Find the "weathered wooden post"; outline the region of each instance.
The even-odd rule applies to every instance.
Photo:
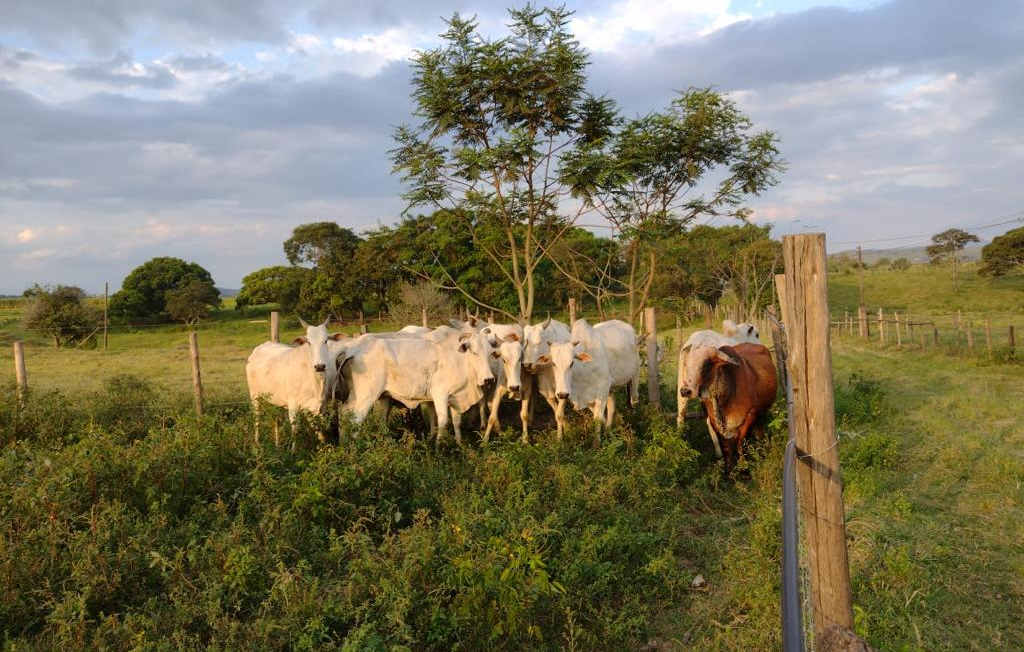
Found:
[[[270,312],[270,341],[276,343],[280,342],[279,325],[279,313],[275,311]]]
[[[934,347],[938,347],[939,343],[939,332],[937,326],[933,328]]]
[[[360,334],[366,334],[369,332],[367,323],[363,323],[359,325]]]
[[[103,321],[103,348],[106,352],[108,348],[108,332],[109,322],[108,318],[109,296],[108,292],[109,288],[109,284],[105,281],[104,288],[104,298]]]
[[[968,349],[969,353],[973,354],[974,350],[974,345],[972,329],[972,324],[969,320],[966,325],[966,336]]]
[[[649,307],[644,310],[647,333],[646,349],[647,355],[648,395],[650,404],[656,407],[660,407],[660,380],[658,370],[658,362],[656,316],[654,307]]]
[[[678,356],[678,352],[683,345],[682,334],[681,317],[677,314],[675,317],[675,329],[674,333],[675,341],[675,349],[674,353]]]
[[[798,465],[798,486],[808,554],[814,615],[815,640],[820,641],[824,633],[835,625],[848,630],[853,626],[852,601],[847,553],[845,517],[835,424],[833,384],[828,323],[827,267],[824,234],[802,234],[783,237],[786,294],[789,298],[783,304],[789,354],[787,364],[793,392],[794,427],[800,461]]]
[[[925,332],[922,330],[920,333],[920,342],[921,350],[922,352],[926,350],[926,339]]]
[[[577,313],[576,299],[571,297],[568,300],[568,307],[569,323],[570,329],[576,320],[576,311]]]
[[[428,316],[426,307],[421,308],[421,322],[423,327],[428,327]]]
[[[713,324],[714,322],[711,309],[709,305],[705,304],[704,309],[705,325],[707,329],[713,328]],[[717,313],[717,306],[716,311]]]
[[[28,388],[27,374],[24,357],[24,347],[22,341],[14,341],[13,347],[15,366],[17,393],[17,400],[19,405],[23,404]]]
[[[192,380],[193,384],[195,409],[197,417],[202,417],[204,410],[203,388],[201,379],[200,362],[198,343],[198,333],[192,330],[189,334],[190,353],[192,369]]]
[[[785,320],[786,301],[787,297],[786,276],[783,272],[783,274],[776,274],[774,277],[774,284],[779,303],[780,311],[780,316]]]
[[[1009,356],[1011,359],[1015,357],[1015,329],[1014,325],[1009,325],[1008,330]]]
[[[900,321],[898,312],[894,311],[894,320],[896,336],[897,348],[900,349],[902,348],[902,337],[900,325]]]
[[[886,343],[886,334],[885,330],[884,321],[883,309],[879,306],[878,313],[878,319],[877,317],[879,332],[879,340],[880,344],[885,345]]]
[[[987,350],[989,355],[993,354],[992,353],[992,339],[991,332],[990,319],[985,319],[985,331]]]

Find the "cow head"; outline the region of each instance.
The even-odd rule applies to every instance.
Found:
[[[527,371],[532,373],[545,366],[550,365],[549,346],[544,332],[550,324],[552,318],[548,317],[542,324],[529,325],[524,327],[524,340],[523,365]],[[546,362],[540,359],[546,356]]]
[[[707,392],[715,367],[723,365],[739,365],[739,359],[735,350],[730,346],[715,347],[699,345],[684,348],[685,359],[680,362],[684,365],[683,371],[680,375],[680,394],[681,398],[707,397]]]
[[[504,369],[505,381],[514,398],[518,396],[521,386],[521,373],[523,358],[523,347],[522,342],[518,334],[513,332],[505,335],[500,342],[499,346],[500,358]]]
[[[570,398],[572,391],[572,368],[577,363],[589,363],[593,358],[577,343],[556,343],[548,342],[549,353],[542,356],[538,361],[546,364],[550,364],[554,367],[555,390],[556,397],[563,400]]]
[[[337,341],[345,337],[341,334],[329,335],[326,328],[328,320],[319,325],[313,327],[300,318],[300,322],[306,329],[306,335],[295,338],[292,342],[293,346],[305,347],[313,371],[322,374],[327,372],[328,364],[333,356],[330,353],[327,345],[328,341]]]
[[[460,354],[467,356],[466,363],[477,383],[481,388],[486,388],[494,384],[496,380],[489,362],[489,356],[492,352],[492,348],[484,335],[477,332],[463,332],[458,339],[458,350]]]

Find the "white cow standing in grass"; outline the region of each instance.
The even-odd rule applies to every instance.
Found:
[[[690,351],[699,346],[707,346],[717,348],[724,345],[733,346],[746,342],[757,344],[761,343],[757,329],[753,324],[745,323],[737,324],[730,320],[723,320],[723,333],[712,330],[701,330],[693,332],[680,349],[677,364],[677,427],[681,428],[684,424],[687,399],[680,396],[679,392],[685,384],[685,370],[687,366],[687,357]],[[721,457],[720,447],[716,438],[712,432],[712,437],[716,452]]]
[[[259,441],[259,398],[263,398],[272,404],[287,408],[290,422],[294,425],[299,410],[305,410],[320,415],[333,394],[336,377],[335,353],[327,346],[329,341],[343,339],[342,334],[329,335],[326,328],[327,322],[313,327],[300,319],[301,323],[306,330],[305,336],[296,338],[290,345],[272,342],[267,342],[256,347],[248,358],[246,365],[246,376],[250,398],[253,404],[256,441]],[[274,426],[275,445],[279,443],[278,429],[275,421]]]
[[[348,346],[340,366],[342,376],[349,387],[349,396],[344,407],[352,412],[357,423],[363,421],[376,401],[385,394],[409,408],[429,402],[433,405],[437,420],[437,442],[441,441],[450,415],[457,443],[461,443],[461,415],[481,399],[485,390],[495,382],[488,359],[493,350],[483,334],[476,332],[459,332],[449,329],[450,333],[436,331],[421,337],[386,338],[362,336]]]
[[[534,389],[542,395],[557,414],[559,401],[555,396],[555,387],[554,373],[550,360],[550,344],[570,342],[572,331],[564,324],[549,317],[541,324],[529,325],[524,328],[522,388],[521,392],[522,400],[521,404],[522,442],[529,443],[528,429],[533,416],[534,400]]]
[[[501,401],[507,393],[514,399],[520,398],[522,387],[522,371],[524,328],[516,324],[509,325],[497,324],[486,324],[480,333],[486,336],[492,347],[497,347],[497,358],[492,354],[490,361],[497,381],[489,402],[489,413],[483,435],[483,442],[488,442],[492,430],[500,430],[499,412]]]
[[[640,361],[637,343],[637,333],[631,325],[621,320],[609,320],[592,326],[584,319],[578,319],[572,326],[571,342],[583,345],[584,349],[594,355],[594,351],[604,350],[608,358],[608,370],[610,374],[612,388],[627,387],[631,407],[639,404],[639,379]],[[611,408],[614,415],[614,400]]]

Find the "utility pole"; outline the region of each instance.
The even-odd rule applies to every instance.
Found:
[[[109,284],[105,281],[104,296],[103,330],[103,349],[106,351],[108,347],[108,294]]]
[[[858,312],[859,326],[859,334],[861,338],[867,338],[869,335],[866,311],[864,301],[862,248],[859,244],[857,248],[858,260],[858,276],[859,298]]]

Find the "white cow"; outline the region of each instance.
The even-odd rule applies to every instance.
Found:
[[[520,325],[488,324],[480,332],[486,336],[492,347],[498,346],[498,357],[491,356],[492,366],[497,381],[489,402],[489,414],[483,436],[483,441],[487,442],[492,431],[496,429],[500,430],[499,413],[501,401],[506,394],[510,394],[513,399],[520,398],[522,383],[523,329]]]
[[[483,397],[485,389],[495,382],[488,360],[492,348],[481,333],[451,331],[450,335],[433,339],[430,334],[423,337],[385,338],[362,336],[347,349],[341,368],[342,374],[349,387],[349,397],[344,406],[353,413],[357,423],[363,421],[376,401],[384,394],[410,408],[429,402],[433,405],[437,418],[437,440],[440,441],[447,426],[449,411],[457,443],[461,443],[461,415]]]
[[[611,320],[591,326],[585,319],[578,319],[573,325],[571,339],[572,343],[579,343],[593,356],[596,351],[603,350],[608,358],[608,370],[611,377],[611,388],[627,387],[630,403],[633,407],[639,403],[639,375],[640,363],[636,333],[631,325],[620,320]],[[614,415],[614,400],[611,402],[611,414]]]
[[[565,405],[568,400],[576,410],[590,409],[596,424],[594,438],[594,446],[600,445],[600,433],[603,427],[610,427],[614,414],[614,400],[610,393],[612,385],[606,352],[600,349],[590,352],[586,351],[582,343],[551,343],[549,353],[541,357],[550,359],[554,381],[554,394],[558,401],[555,411],[557,426],[557,437],[561,441],[564,433]],[[546,390],[541,394],[548,398]]]
[[[760,344],[759,334],[754,324],[744,323],[737,324],[730,320],[723,320],[723,333],[710,330],[701,330],[693,332],[680,349],[677,364],[677,427],[682,427],[685,420],[685,412],[688,399],[682,397],[679,393],[685,381],[684,372],[687,366],[687,357],[690,351],[699,346],[707,346],[715,348],[725,345],[732,346],[745,342]],[[717,454],[721,457],[719,445],[712,431],[712,437]]]
[[[321,413],[332,395],[336,378],[335,353],[331,351],[328,342],[343,339],[342,334],[328,335],[325,322],[317,326],[312,326],[299,319],[306,330],[306,335],[295,339],[290,345],[272,342],[267,342],[256,347],[248,358],[246,365],[246,375],[250,398],[253,403],[256,439],[259,440],[259,398],[263,397],[272,404],[288,408],[289,421],[293,424],[299,410],[307,410],[316,414]],[[275,443],[279,443],[276,422],[274,426]]]
[[[522,399],[521,406],[522,440],[525,444],[529,441],[528,428],[532,419],[534,403],[534,390],[537,389],[557,414],[559,400],[555,397],[554,384],[554,376],[550,361],[550,344],[570,342],[572,331],[564,324],[549,317],[541,324],[529,325],[524,328],[523,370],[521,395]]]
[[[400,333],[405,333],[410,334],[421,335],[432,332],[431,328],[422,326],[414,325],[408,325],[397,331]]]

